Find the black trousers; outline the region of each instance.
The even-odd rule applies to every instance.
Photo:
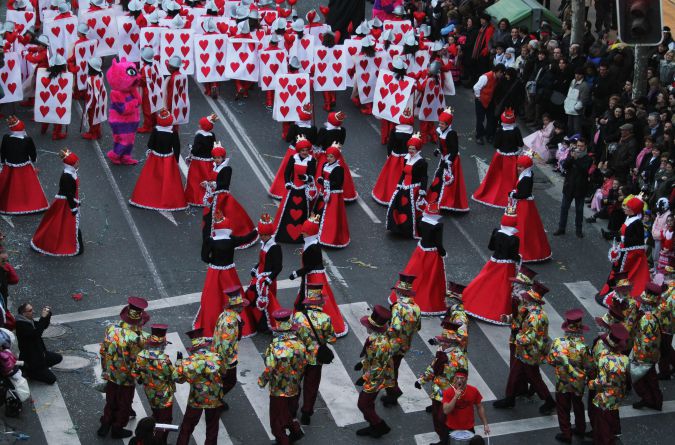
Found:
[[[49,368],[61,362],[63,358],[60,354],[47,351],[46,354],[44,367],[31,367],[30,365],[24,366],[23,371],[26,377],[30,378],[32,380],[40,381],[47,384],[52,384],[56,382],[56,377]]]

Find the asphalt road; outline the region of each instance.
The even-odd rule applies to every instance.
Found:
[[[49,198],[56,193],[62,165],[56,154],[65,145],[80,155],[81,221],[86,253],[68,259],[43,257],[30,250],[29,241],[42,215],[3,218],[0,223],[11,258],[22,282],[11,289],[11,307],[30,300],[37,308],[51,304],[57,317],[64,314],[65,334],[46,341],[49,348],[71,356],[87,356],[93,364],[79,369],[58,371],[58,392],[35,384],[36,404],[17,419],[4,419],[9,428],[31,435],[30,444],[113,443],[111,439],[100,441],[95,434],[104,403],[95,388],[94,357],[85,353],[85,346],[100,342],[105,324],[117,318],[114,309],[97,315],[75,314],[124,304],[128,295],[139,295],[158,303],[167,298],[166,308],[151,311],[152,322],[169,323],[171,332],[182,333],[189,330],[198,305],[189,294],[200,293],[207,268],[200,260],[200,208],[172,214],[173,220],[159,213],[130,207],[127,202],[141,168],[110,165],[103,155],[112,145],[110,129],[104,124],[104,137],[98,144],[78,138],[79,110],[74,116],[67,140],[55,142],[40,134],[27,109],[17,110],[37,144],[41,182]],[[344,250],[327,250],[327,268],[338,304],[361,309],[359,303],[384,304],[399,271],[404,267],[417,242],[392,237],[383,229],[386,209],[370,199],[370,191],[387,154],[379,143],[377,119],[361,115],[352,105],[346,92],[338,95],[338,108],[347,112],[347,139],[343,149],[363,202],[348,205],[352,243]],[[257,89],[246,102],[234,102],[233,84],[221,85],[221,100],[214,102],[203,97],[197,84],[190,81],[191,124],[180,127],[184,158],[200,117],[215,112],[223,118],[215,127],[216,135],[227,149],[234,170],[231,191],[255,220],[262,211],[273,212],[277,204],[265,191],[287,147],[280,139],[281,125],[272,120]],[[555,329],[556,315],[585,303],[586,323],[592,326],[592,311],[597,311],[589,285],[599,288],[608,274],[607,245],[595,227],[586,227],[583,241],[571,235],[550,238],[554,259],[532,267],[550,290],[546,306]],[[449,254],[446,263],[449,279],[466,284],[478,273],[489,253],[486,246],[492,229],[498,225],[502,211],[471,202],[471,211],[465,215],[448,214],[444,218],[444,242]],[[515,410],[496,411],[486,402],[487,414],[491,424],[503,423],[505,433],[491,440],[491,444],[552,443],[556,430],[539,417],[539,400],[520,400]],[[508,368],[495,345],[505,345],[507,332],[471,322],[469,360],[496,397],[502,397]],[[239,384],[228,397],[231,409],[221,417],[232,444],[269,444],[262,407],[252,402],[249,386]],[[478,146],[472,141],[473,101],[469,90],[458,88],[458,95],[448,100],[456,111],[454,128],[458,130],[467,189],[471,192],[479,185],[479,164],[492,158],[493,150],[488,146]],[[670,413],[643,412],[643,416],[623,419],[623,443],[670,444],[663,432],[672,431],[675,387],[672,381],[661,384]],[[430,416],[423,411],[378,407],[378,411],[394,430],[379,443],[396,444],[428,443],[416,441],[415,436],[433,431]],[[323,396],[302,443],[376,443],[353,435],[363,424],[338,425]],[[537,170],[535,174],[535,198],[546,229],[552,234],[556,227],[560,202],[560,183]],[[362,344],[352,331],[334,347],[348,377],[354,381],[358,374],[352,370]],[[419,335],[405,361],[415,374],[422,371],[433,356]],[[248,281],[248,271],[257,259],[256,246],[234,255],[243,283]],[[284,279],[300,262],[298,247],[284,245]],[[245,358],[253,366],[271,338],[267,334],[252,338],[253,355]],[[280,292],[281,304],[291,306],[296,291],[291,287]],[[133,155],[143,158],[147,136],[138,135]],[[317,126],[326,120],[321,107],[322,97],[315,96]],[[254,368],[240,365],[240,380],[250,379]],[[425,146],[424,155],[435,168],[431,145]],[[181,409],[174,409],[174,423],[181,421]],[[408,393],[419,392],[411,386],[402,388]],[[354,389],[344,386],[344,398]],[[79,302],[72,298],[74,294],[83,294]],[[553,380],[550,367],[544,371]],[[636,401],[632,394],[625,403]]]

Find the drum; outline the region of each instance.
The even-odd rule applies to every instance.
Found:
[[[450,435],[450,445],[467,445],[470,441],[475,435],[473,432],[466,430],[454,430]]]

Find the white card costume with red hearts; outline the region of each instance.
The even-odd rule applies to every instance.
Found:
[[[378,69],[375,61],[376,57],[367,57],[362,54],[356,63],[354,81],[358,94],[360,103],[365,104],[373,102],[378,73]]]
[[[424,82],[424,88],[421,94],[421,99],[417,117],[422,121],[430,121],[434,122],[438,121],[438,117],[442,111],[446,108],[445,99],[442,86],[442,81],[436,76],[430,76],[423,80]]]
[[[243,39],[236,38],[228,40],[227,45],[225,71],[225,76],[230,79],[234,79],[257,82],[259,77],[258,58],[258,42],[253,39]]]
[[[89,116],[89,110],[93,110],[93,114],[91,124],[94,125],[98,124],[107,120],[108,113],[107,94],[102,76],[87,76],[87,80],[86,84],[87,90],[87,101],[85,105],[85,116]]]
[[[194,74],[194,52],[192,42],[194,31],[190,29],[175,30],[167,29],[160,29],[160,63],[159,67],[161,75],[168,75],[169,73],[167,65],[170,58],[175,55],[180,57],[183,63],[180,69],[181,74],[190,75]]]
[[[152,48],[154,53],[154,58],[158,63],[160,60],[160,42],[161,32],[164,28],[154,27],[145,27],[140,29],[140,48],[148,46]]]
[[[80,91],[86,91],[86,84],[88,69],[87,63],[90,58],[94,56],[96,48],[98,44],[97,40],[90,39],[85,41],[77,43],[74,48],[74,53],[76,68],[76,73],[75,73],[77,88]]]
[[[118,28],[116,22],[116,11],[112,9],[107,9],[100,11],[88,12],[84,14],[82,19],[89,27],[88,38],[98,40],[95,56],[101,57],[118,54]]]
[[[299,72],[309,74],[311,71],[313,63],[314,49],[315,44],[314,37],[310,35],[305,35],[299,40],[295,34],[293,34],[294,40],[288,51],[289,59],[294,56],[297,57],[300,63],[300,68]]]
[[[391,64],[395,56],[402,54],[403,46],[395,45],[391,45],[386,49],[381,45],[376,45],[376,64],[378,67],[378,69],[391,69]]]
[[[189,122],[189,117],[190,105],[188,91],[188,80],[187,75],[176,73],[164,79],[164,84],[163,95],[165,102],[165,107],[170,110],[174,118],[174,124],[179,125],[185,124]]]
[[[355,64],[357,63],[361,49],[361,40],[353,39],[346,39],[343,43],[344,48],[347,53],[347,76],[346,87],[354,87]]]
[[[392,30],[394,37],[396,42],[399,42],[405,34],[409,31],[413,29],[412,24],[407,20],[385,20],[383,23],[383,31]]]
[[[199,16],[194,19],[191,28],[196,35],[204,34],[203,22],[208,19],[212,19],[214,22],[219,33],[222,34],[228,34],[229,32],[230,26],[234,26],[236,30],[236,24],[234,20],[221,16]]]
[[[331,27],[326,24],[317,24],[315,25],[306,25],[304,30],[305,34],[314,36],[317,41],[321,41],[323,34],[328,33],[326,32],[331,32]]]
[[[23,30],[34,27],[37,17],[35,11],[26,11],[6,10],[6,21],[15,23],[16,26],[23,26]]]
[[[0,103],[6,103],[19,101],[23,100],[22,78],[21,69],[21,58],[19,53],[15,52],[4,53],[4,66],[0,70],[0,85],[5,95],[0,99]]]
[[[197,81],[201,83],[208,82],[219,82],[227,80],[225,73],[226,60],[227,36],[222,34],[212,34],[210,35],[202,35],[196,36],[194,41],[195,59],[195,72]]]
[[[199,34],[203,32],[203,30],[201,27],[201,23],[197,23],[197,18],[205,16],[206,12],[206,8],[202,7],[193,7],[183,6],[183,9],[187,11],[186,15],[182,17],[190,24],[189,28],[193,30],[195,34]]]
[[[48,36],[49,40],[49,44],[50,54],[59,54],[67,58],[71,55],[66,52],[71,50],[74,43],[77,39],[76,31],[78,22],[76,17],[71,17],[43,22],[44,34]]]
[[[419,73],[427,68],[429,64],[430,60],[430,52],[427,50],[419,50],[413,55],[407,55],[407,61],[409,65],[407,72],[409,74],[415,74]]]
[[[153,114],[164,107],[163,91],[164,79],[159,73],[157,66],[157,62],[150,64],[143,64],[141,67],[142,78],[145,79],[145,83],[148,93],[148,98],[150,106],[150,110]]]
[[[273,119],[280,122],[293,122],[299,120],[297,108],[307,102],[311,101],[310,92],[310,79],[308,74],[291,74],[287,73],[277,76],[277,86],[275,93],[273,115]]]
[[[140,62],[140,29],[134,18],[130,16],[117,16],[118,40],[118,55],[119,59],[125,58],[127,61],[134,62]]]
[[[73,87],[73,76],[71,72],[62,73],[54,78],[49,78],[49,72],[44,68],[39,68],[36,74],[36,86],[34,112],[34,118],[35,122],[67,125],[71,122],[71,106]]]
[[[269,50],[260,51],[259,73],[260,71],[259,85],[262,91],[267,91],[275,89],[277,84],[276,77],[287,72],[287,55],[283,49],[277,49]]]
[[[378,76],[375,90],[374,105],[372,110],[373,116],[399,124],[403,111],[407,108],[412,108],[412,91],[415,84],[415,79],[404,75],[402,79],[397,80],[395,74],[389,70],[381,69]]]
[[[448,95],[455,96],[456,92],[451,69],[446,71],[442,71],[442,82],[443,94]],[[445,55],[442,59],[442,64],[446,65],[449,61],[449,58]]]
[[[336,45],[332,48],[328,48],[322,45],[315,46],[313,87],[315,91],[341,91],[346,89],[347,67],[346,57],[347,53],[345,49],[342,45]]]

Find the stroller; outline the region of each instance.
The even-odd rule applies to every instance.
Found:
[[[12,381],[12,379],[8,377],[0,376],[0,406],[5,405],[5,417],[18,417],[22,411],[22,403],[18,393]]]

